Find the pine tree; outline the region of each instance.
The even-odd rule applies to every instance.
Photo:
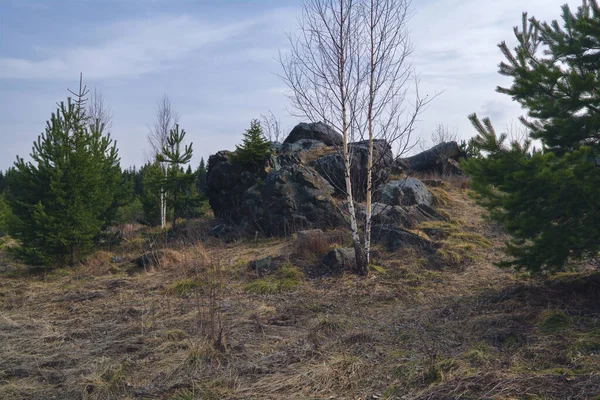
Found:
[[[6,187],[6,178],[3,172],[3,171],[0,170],[0,193],[2,193],[5,191]]]
[[[11,213],[9,205],[6,201],[3,193],[0,193],[0,238],[8,234],[8,223]]]
[[[191,167],[188,174],[184,172],[183,165],[189,163],[192,157],[192,148],[193,142],[188,145],[183,145],[184,140],[186,133],[184,129],[180,130],[177,123],[174,128],[170,130],[167,140],[167,144],[163,147],[162,152],[159,156],[159,161],[167,163],[169,165],[164,186],[167,192],[169,206],[173,211],[173,226],[175,226],[177,218],[185,218],[189,216],[194,208],[199,204],[199,199],[196,193],[193,189],[196,178],[195,174],[191,173]]]
[[[74,98],[60,103],[59,107],[48,122],[45,130],[34,144],[31,155],[32,161],[27,162],[22,158],[17,158],[14,171],[8,176],[8,198],[13,214],[9,226],[9,233],[21,243],[17,253],[27,261],[36,265],[74,264],[77,259],[92,248],[94,238],[112,222],[119,204],[118,192],[121,178],[118,154],[116,143],[107,135],[102,134],[104,127],[99,121],[87,126],[84,106],[86,91],[82,86]]]
[[[139,197],[142,204],[144,214],[143,221],[145,223],[153,226],[160,225],[161,220],[160,207],[160,195],[162,186],[164,181],[164,176],[159,162],[157,161],[152,163],[148,163],[141,168],[138,173],[139,177],[139,186],[137,190],[140,192]]]
[[[562,28],[556,20],[550,23],[542,22],[523,14],[522,29],[514,28],[518,44],[512,52],[503,41],[499,46],[508,61],[500,64],[500,73],[513,79],[512,87],[506,88],[498,87],[497,91],[508,95],[528,110],[528,117],[520,119],[530,131],[530,140],[525,143],[507,143],[507,134],[496,134],[489,119],[480,120],[474,113],[470,118],[479,135],[472,142],[486,157],[468,159],[462,166],[471,175],[473,187],[477,192],[481,203],[489,209],[492,218],[500,222],[513,237],[506,247],[508,258],[503,264],[535,273],[551,273],[563,269],[569,260],[596,254],[600,248],[598,237],[600,230],[600,132],[600,34],[600,9],[596,0],[584,1],[574,15],[566,4],[562,9]],[[531,140],[540,140],[543,151],[531,150]]]
[[[255,119],[251,121],[250,128],[244,133],[244,137],[241,145],[237,145],[233,160],[237,164],[244,169],[254,173],[259,172],[270,152],[270,144],[264,136],[260,122]]]

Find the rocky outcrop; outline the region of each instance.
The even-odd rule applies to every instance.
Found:
[[[252,173],[241,169],[234,161],[234,152],[220,151],[209,158],[207,178],[207,193],[211,207],[216,217],[228,224],[235,225],[253,233],[258,232],[268,235],[286,236],[301,230],[320,228],[324,229],[348,224],[339,205],[345,198],[345,174],[344,161],[340,147],[342,137],[334,130],[321,123],[297,125],[283,143],[271,143],[271,153],[265,157],[262,167]],[[414,217],[413,211],[401,207],[421,205],[431,206],[431,195],[421,182],[415,179],[387,182],[394,166],[393,154],[389,143],[378,139],[374,143],[373,178],[374,200],[382,202],[373,205],[374,223],[408,226]],[[360,219],[362,205],[359,203],[366,198],[366,168],[368,157],[368,141],[349,143],[351,158],[351,174],[353,193]]]
[[[283,143],[285,144],[290,143],[294,143],[300,140],[306,139],[315,140],[323,143],[328,146],[342,146],[343,142],[343,136],[337,132],[332,128],[321,122],[316,123],[301,123],[295,126]]]

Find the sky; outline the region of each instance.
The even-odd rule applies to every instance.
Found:
[[[296,32],[301,9],[301,0],[0,0],[0,169],[11,167],[17,155],[26,158],[57,104],[68,96],[67,88],[77,89],[80,71],[88,88],[99,90],[115,114],[111,134],[117,141],[123,167],[143,164],[149,147],[146,136],[156,115],[157,103],[164,95],[168,96],[194,149],[193,165],[219,150],[235,148],[252,119],[271,112],[279,118],[285,135],[301,120],[293,116],[287,88],[280,77],[282,70],[276,56],[288,48],[287,34]],[[541,20],[557,19],[561,14],[560,6],[567,2],[573,9],[582,3],[578,0],[412,0],[412,16],[408,25],[414,49],[410,60],[419,76],[419,93],[434,98],[415,126],[414,138],[428,144],[433,130],[440,124],[457,134],[459,139],[467,139],[475,134],[466,116],[475,112],[481,117],[490,117],[497,130],[503,131],[525,112],[507,96],[494,92],[497,86],[508,86],[511,80],[498,74],[498,64],[504,59],[496,44],[504,40],[514,47],[513,27],[520,24],[523,10]]]

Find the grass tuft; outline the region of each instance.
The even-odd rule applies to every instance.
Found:
[[[274,294],[292,290],[300,285],[301,280],[303,277],[303,273],[295,266],[289,263],[285,263],[273,276],[269,276],[265,278],[255,280],[247,284],[244,291],[251,293],[265,295]]]
[[[563,331],[567,330],[571,328],[572,322],[570,318],[563,312],[559,310],[547,310],[542,312],[538,318],[538,323],[537,325],[541,332],[549,334]]]
[[[102,358],[100,361],[96,371],[84,379],[84,387],[83,400],[101,400],[125,397],[128,393],[127,374],[127,363],[111,363],[108,359]]]
[[[380,274],[385,274],[387,273],[386,269],[380,266],[375,264],[370,263],[369,262],[368,269],[370,272],[374,272]]]
[[[194,289],[200,288],[204,286],[204,282],[198,279],[186,279],[174,282],[165,289],[165,294],[174,296],[183,297],[188,296]]]

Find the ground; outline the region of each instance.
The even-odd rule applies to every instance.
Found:
[[[347,240],[344,232],[333,235],[333,244],[300,249],[294,239],[247,239],[226,243],[194,233],[202,229],[202,223],[189,229],[183,239],[174,239],[142,268],[132,263],[145,249],[160,247],[160,235],[135,230],[123,244],[100,251],[75,268],[33,273],[19,266],[3,252],[0,259],[0,399],[158,399],[179,400],[212,399],[592,399],[600,393],[600,277],[584,265],[579,270],[540,280],[497,268],[505,235],[489,221],[483,219],[465,186],[451,182],[434,189],[441,210],[450,217],[450,222],[424,224],[414,230],[444,243],[435,256],[410,248],[392,253],[376,248],[369,276],[365,278],[346,273],[318,275],[313,267],[322,252]],[[280,270],[264,275],[248,269],[249,262],[269,255],[289,258]]]

